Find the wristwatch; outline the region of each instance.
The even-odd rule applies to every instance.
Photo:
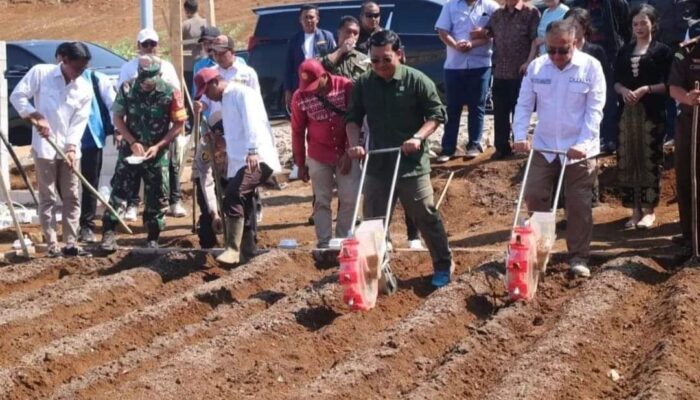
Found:
[[[417,139],[421,141],[423,140],[422,136],[418,133],[417,133],[412,136],[412,139]]]

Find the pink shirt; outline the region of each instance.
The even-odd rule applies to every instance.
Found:
[[[325,106],[316,96],[315,92],[303,92],[296,90],[291,101],[292,115],[291,121],[292,131],[292,144],[295,163],[300,167],[306,164],[307,146],[308,142],[308,157],[325,164],[335,164],[340,156],[346,151],[348,142],[346,136],[344,114],[339,114]],[[352,83],[349,79],[331,74],[331,91],[325,96],[334,106],[343,111],[347,110],[352,90]]]

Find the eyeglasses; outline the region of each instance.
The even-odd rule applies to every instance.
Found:
[[[363,15],[367,18],[372,18],[370,19],[376,18],[380,18],[380,13],[366,13]]]
[[[571,49],[571,46],[566,46],[564,47],[547,47],[547,53],[550,55],[554,55],[556,54],[561,55],[565,55],[569,53]]]
[[[141,47],[148,48],[158,47],[158,42],[152,41],[153,40],[148,40],[141,43],[140,42]]]

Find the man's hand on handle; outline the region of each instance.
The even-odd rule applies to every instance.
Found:
[[[348,156],[352,159],[356,159],[359,160],[363,158],[366,154],[364,147],[360,146],[353,146],[355,147],[350,147],[346,152]]]
[[[530,141],[524,140],[526,141],[518,141],[513,143],[513,151],[522,153],[524,152],[528,152],[531,150],[531,146],[529,142]]]

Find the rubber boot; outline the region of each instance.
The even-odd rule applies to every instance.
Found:
[[[242,237],[241,246],[241,262],[247,262],[256,256],[256,252],[257,250],[255,236],[252,229],[244,228]]]
[[[235,218],[226,217],[225,222],[227,231],[226,246],[226,250],[216,258],[218,262],[225,264],[234,265],[240,263],[240,247],[242,239],[244,227],[244,219],[239,217]]]

